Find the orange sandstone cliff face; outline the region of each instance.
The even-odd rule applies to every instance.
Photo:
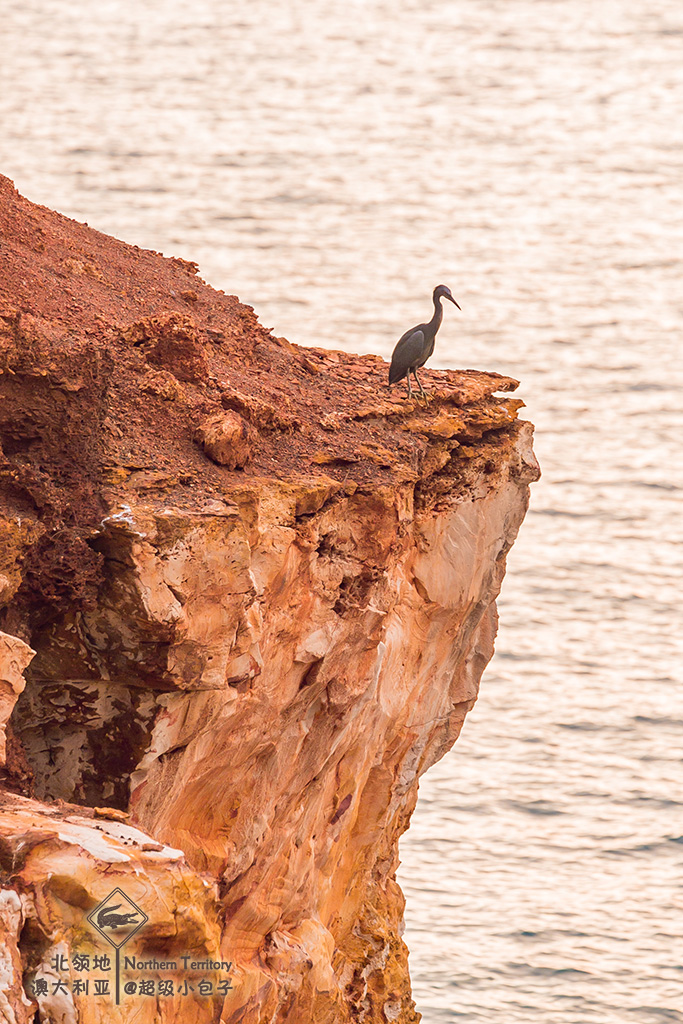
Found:
[[[401,931],[404,900],[395,880],[398,841],[415,805],[419,776],[454,744],[493,649],[496,596],[538,469],[511,378],[473,371],[422,371],[432,399],[428,408],[387,389],[383,360],[293,346],[262,328],[250,308],[200,282],[193,264],[133,248],[28,202],[0,177],[0,736],[7,739],[0,812],[1,1017],[14,1021],[416,1022]],[[154,966],[122,974],[119,1006],[113,1001],[114,966],[99,975],[111,982],[108,996],[77,988],[76,957],[113,952],[87,918],[115,887],[140,906],[149,919],[125,944],[125,954]],[[189,957],[224,965],[215,977],[188,974]]]

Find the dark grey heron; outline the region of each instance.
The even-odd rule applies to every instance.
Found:
[[[406,331],[399,340],[393,352],[389,375],[389,385],[395,383],[406,377],[408,388],[408,397],[413,398],[410,377],[411,371],[426,402],[427,396],[417,375],[417,369],[424,365],[433,352],[435,343],[435,337],[443,318],[442,298],[447,298],[461,309],[446,285],[438,285],[433,291],[434,313],[430,322],[420,324]]]

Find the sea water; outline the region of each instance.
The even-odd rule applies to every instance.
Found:
[[[683,856],[681,641],[683,372],[683,7],[672,0],[276,0],[3,0],[0,26],[0,167],[27,196],[136,244],[198,261],[205,279],[255,306],[265,324],[295,342],[389,355],[403,329],[429,316],[433,285],[448,283],[463,309],[448,308],[431,365],[490,369],[520,378],[544,474],[511,557],[500,601],[501,624],[496,656],[484,675],[479,700],[452,752],[424,777],[412,827],[400,844],[414,995],[427,1023],[652,1024],[683,1020],[681,867]]]

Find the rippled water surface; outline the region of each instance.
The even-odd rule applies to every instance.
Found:
[[[411,832],[402,841],[401,880],[407,896],[407,931],[415,995],[426,1022],[649,1024],[683,1020],[682,915],[683,808],[681,663],[683,315],[683,7],[672,0],[346,0],[232,0],[97,0],[3,0],[0,23],[0,169],[29,197],[140,245],[198,260],[205,279],[255,305],[266,325],[294,341],[388,354],[404,328],[429,314],[429,292],[442,279],[451,286],[464,312],[448,309],[432,365],[491,368],[521,378],[544,475],[510,561],[503,592],[497,655],[484,677],[481,697],[453,751],[424,778]]]

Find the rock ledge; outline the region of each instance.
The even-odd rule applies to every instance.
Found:
[[[479,371],[422,371],[431,399],[427,407],[387,389],[387,366],[380,358],[296,347],[263,329],[250,307],[203,284],[193,264],[131,247],[25,200],[0,176],[0,720],[8,726],[0,813],[0,922],[4,930],[1,1011],[9,1021],[264,1022],[415,1022],[402,929],[403,898],[395,880],[398,838],[408,826],[421,774],[453,745],[494,648],[496,595],[538,471],[513,379]],[[123,993],[120,1005],[76,986],[75,956],[112,951],[87,918],[115,887],[149,917],[124,948],[143,963],[181,963],[184,949],[203,962],[230,963],[230,985],[215,976],[210,995],[182,995],[183,969],[146,971],[154,991]]]

